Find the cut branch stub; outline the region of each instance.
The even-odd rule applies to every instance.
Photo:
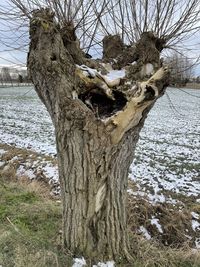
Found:
[[[75,64],[80,64],[78,65],[84,64],[86,60],[84,52],[82,51],[80,47],[80,43],[76,35],[74,26],[72,22],[65,25],[60,30],[63,42],[64,45],[72,57],[74,61]]]
[[[124,46],[124,45],[119,35],[107,35],[109,36],[105,36],[103,40],[103,59],[110,61],[108,60],[112,59],[115,59],[118,55],[122,54]]]
[[[75,65],[73,57],[65,46],[60,32],[61,30],[58,24],[54,21],[53,16],[54,14],[48,9],[41,9],[33,12],[33,17],[30,22],[30,47],[28,57],[28,71],[37,92],[42,101],[46,106],[54,122],[54,115],[58,108],[58,103],[64,105],[64,99],[71,97],[75,80]]]

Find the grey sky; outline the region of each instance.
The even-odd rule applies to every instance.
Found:
[[[26,63],[27,52],[23,52],[28,49],[27,47],[23,47],[24,44],[28,45],[28,28],[22,30],[25,32],[21,33],[18,29],[14,22],[10,26],[7,21],[1,19],[1,13],[0,16],[0,65],[12,65],[14,64],[25,65]],[[190,37],[192,38],[188,41],[188,47],[193,49],[191,51],[187,52],[187,56],[191,58],[197,58],[200,54],[200,36],[198,35]],[[7,0],[1,0],[0,7],[1,8],[9,7],[10,9],[10,5]],[[196,65],[194,73],[195,77],[200,75],[200,65]],[[12,31],[8,28],[12,27]],[[193,45],[195,42],[196,46],[194,47]]]

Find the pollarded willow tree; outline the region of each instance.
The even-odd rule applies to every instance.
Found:
[[[38,94],[48,111],[55,127],[56,140],[63,209],[63,245],[73,253],[98,259],[118,258],[122,256],[129,257],[129,246],[126,221],[126,200],[129,166],[133,160],[135,148],[146,117],[148,113],[158,98],[163,95],[168,84],[169,72],[160,59],[160,54],[169,44],[184,38],[188,34],[197,30],[199,18],[199,0],[185,1],[172,0],[162,1],[122,1],[108,0],[101,1],[91,0],[73,1],[67,0],[63,1],[9,0],[19,10],[10,15],[28,19],[30,24],[30,41],[27,65],[29,73]],[[102,36],[103,58],[98,60],[91,59],[87,53],[94,50]]]

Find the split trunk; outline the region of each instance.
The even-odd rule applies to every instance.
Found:
[[[159,96],[163,95],[168,79],[168,71],[164,68],[160,68],[159,51],[156,47],[156,39],[152,33],[145,33],[138,44],[130,49],[121,44],[121,49],[114,57],[118,59],[113,61],[113,55],[109,58],[109,49],[104,48],[104,65],[91,59],[86,59],[80,48],[73,29],[67,26],[62,30],[54,21],[53,14],[48,10],[35,11],[30,24],[30,47],[28,59],[28,71],[40,98],[45,105],[52,119],[55,129],[63,211],[63,245],[75,255],[87,256],[91,258],[106,259],[128,256],[129,245],[128,241],[126,219],[126,204],[128,176],[129,168],[134,156],[134,151],[147,114]],[[118,63],[118,68],[126,68],[126,74],[123,78],[109,82],[106,76],[102,74],[110,66],[109,62]],[[135,64],[129,64],[130,59],[135,60]],[[107,41],[112,47],[112,42]],[[127,53],[132,53],[130,58]],[[136,83],[136,79],[141,81]]]

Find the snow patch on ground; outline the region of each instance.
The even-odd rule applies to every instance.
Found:
[[[30,91],[31,87],[22,87],[14,88],[0,88],[0,119],[1,123],[0,132],[0,143],[11,144],[23,148],[31,149],[37,152],[45,154],[56,154],[54,131],[53,125],[45,107],[43,105],[33,89]]]
[[[132,195],[136,197],[139,196],[145,198],[150,203],[153,205],[156,205],[158,203],[167,203],[175,205],[180,201],[175,200],[170,197],[166,197],[163,193],[156,193],[152,194],[148,192],[142,191],[144,189],[139,189],[139,187],[138,186],[138,191],[133,191],[132,189],[128,189],[127,192]]]
[[[16,174],[18,174],[16,175],[20,177],[25,176],[31,178],[29,179],[33,179],[35,178],[35,174],[34,174],[33,170],[29,169],[27,169],[22,165],[20,165],[17,170]]]
[[[114,267],[115,265],[114,261],[109,261],[105,263],[103,263],[99,262],[97,265],[93,265],[93,267]]]
[[[195,231],[200,230],[200,223],[198,221],[194,220],[192,220],[192,229]]]
[[[184,89],[190,94],[185,97],[185,93],[176,89],[171,88],[167,90],[167,94],[178,111],[177,112],[170,108],[170,103],[167,97],[165,96],[158,100],[156,104],[149,114],[144,127],[141,132],[139,142],[136,149],[135,158],[131,168],[130,178],[138,185],[141,192],[144,187],[147,193],[149,192],[155,195],[166,190],[176,194],[182,194],[190,196],[198,197],[200,193],[199,173],[200,167],[199,159],[200,157],[200,141],[199,137],[200,129],[199,121],[200,113],[198,98],[200,95],[200,90],[190,90]]]
[[[37,180],[42,181],[46,183],[49,183],[52,193],[56,194],[56,195],[60,194],[60,189],[58,173],[58,167],[55,158],[51,157],[47,157],[41,154],[32,154],[32,151],[15,149],[15,148],[11,146],[7,146],[5,152],[5,158],[0,154],[0,166],[1,170],[5,173],[9,172],[11,167],[13,170],[13,174],[15,174],[17,178],[27,177],[31,180]]]
[[[86,266],[87,263],[86,262],[84,258],[83,257],[81,258],[74,258],[74,265],[73,263],[72,267],[81,267]],[[100,262],[96,265],[91,266],[93,267],[113,267],[115,266],[114,261],[109,261],[105,263]]]
[[[57,182],[58,180],[58,167],[49,163],[47,165],[43,167],[43,171],[46,176],[49,177],[50,180]]]
[[[200,215],[199,214],[195,212],[191,212],[191,214],[193,218],[198,220],[200,217]]]
[[[151,224],[156,226],[157,229],[162,235],[163,231],[162,227],[159,222],[159,221],[160,220],[154,217],[152,217],[151,222]]]
[[[74,258],[74,265],[73,263],[72,267],[81,267],[86,266],[86,262],[84,258]]]
[[[5,152],[5,150],[4,149],[0,149],[0,156],[2,156]]]
[[[195,243],[197,249],[200,249],[200,238],[196,238]]]
[[[142,234],[143,234],[144,237],[148,240],[152,239],[151,238],[151,236],[147,230],[144,226],[140,226],[139,231],[138,232]]]

